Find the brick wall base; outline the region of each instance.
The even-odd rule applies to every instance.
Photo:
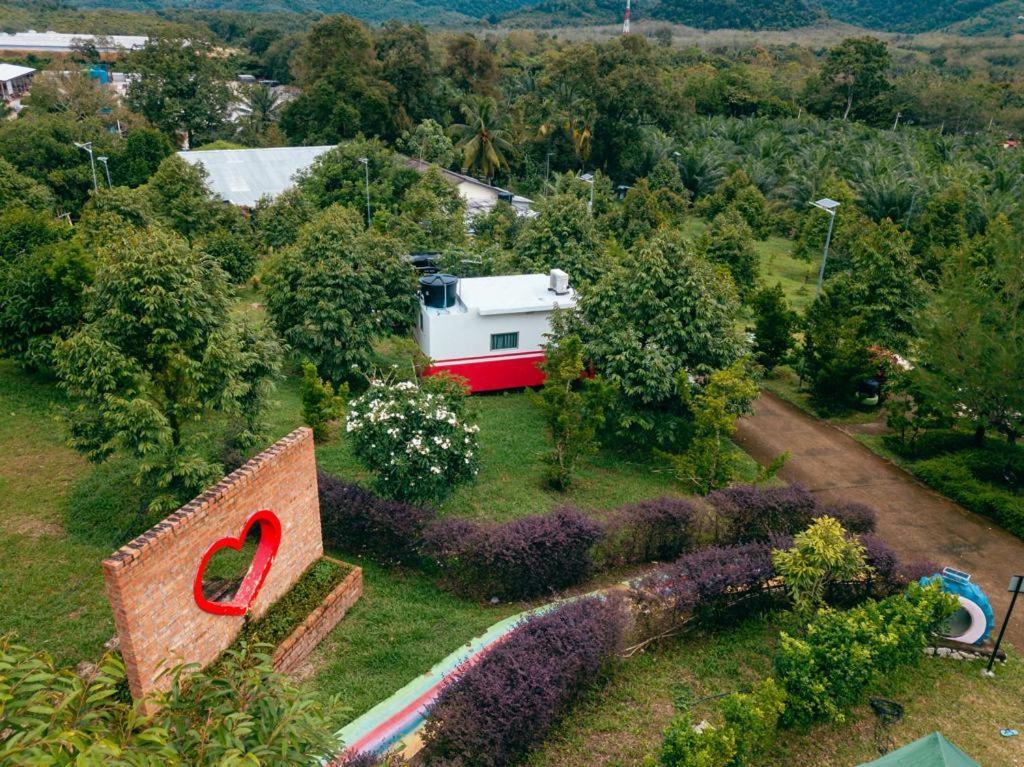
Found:
[[[363,593],[363,577],[361,568],[355,567],[346,577],[325,599],[278,647],[272,657],[274,668],[281,673],[290,674],[295,672],[310,654],[341,620],[352,605],[356,603]]]

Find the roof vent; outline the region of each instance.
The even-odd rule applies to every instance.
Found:
[[[569,275],[562,270],[557,268],[550,271],[549,290],[553,292],[557,295],[565,295],[569,293]]]

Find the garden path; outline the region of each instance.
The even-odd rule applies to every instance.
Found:
[[[993,604],[998,626],[1010,601],[1007,586],[1012,574],[1024,574],[1024,542],[997,526],[993,521],[968,511],[919,482],[913,476],[875,454],[840,429],[810,415],[770,393],[764,391],[754,405],[754,414],[741,419],[735,441],[757,461],[763,465],[786,450],[791,455],[779,476],[787,481],[802,484],[821,499],[858,501],[876,508],[879,514],[878,532],[906,561],[929,560],[965,571],[985,590]],[[1019,604],[1005,637],[1018,648],[1024,648],[1024,605]]]

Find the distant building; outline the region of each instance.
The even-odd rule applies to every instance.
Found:
[[[545,377],[537,365],[544,360],[543,348],[551,329],[551,318],[555,310],[573,308],[576,303],[575,293],[569,286],[569,276],[557,269],[548,274],[530,274],[459,279],[451,275],[437,274],[421,278],[420,308],[413,334],[422,352],[432,360],[427,375],[446,371],[466,378],[473,393],[541,385]]]
[[[253,208],[262,197],[273,199],[293,186],[296,174],[310,167],[318,156],[335,147],[329,145],[309,147],[289,147],[217,150],[203,151],[183,151],[178,153],[186,162],[204,167],[208,175],[208,186],[214,194],[224,200],[240,207]]]
[[[116,54],[124,50],[134,50],[145,46],[148,36],[124,36],[118,35],[106,36],[87,34],[63,33],[50,31],[40,32],[30,31],[6,34],[0,33],[0,52],[21,53],[36,53],[67,54],[73,52],[76,42],[89,41],[95,45],[98,52],[102,54]]]
[[[0,63],[0,96],[6,101],[18,98],[27,92],[36,71],[32,68],[4,63]]]
[[[440,168],[438,168],[447,181],[457,189],[466,203],[466,217],[470,218],[493,209],[499,201],[507,201],[520,216],[533,216],[531,200],[467,175]],[[424,174],[434,166],[424,161],[412,158],[405,158],[406,164]]]

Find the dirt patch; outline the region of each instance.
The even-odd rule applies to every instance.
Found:
[[[0,520],[0,528],[6,534],[20,535],[35,540],[46,538],[63,538],[66,532],[62,526],[54,522],[34,518],[17,516]]]

